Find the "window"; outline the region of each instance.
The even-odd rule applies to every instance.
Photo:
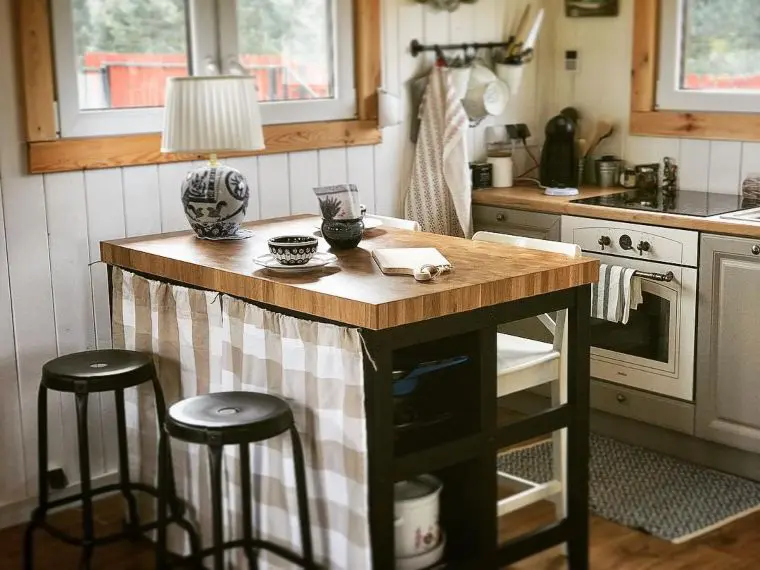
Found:
[[[755,24],[760,20],[760,0],[634,0],[633,5],[630,134],[639,135],[748,141],[760,139],[760,83],[755,80],[760,74],[760,32]]]
[[[51,3],[60,131],[62,138],[158,132],[162,127],[164,88],[167,77],[189,74],[248,73],[257,78],[265,125],[346,119],[357,116],[353,69],[352,0],[57,0]]]
[[[661,8],[659,79],[657,89],[657,107],[663,109],[706,111],[760,112],[760,29],[757,25],[760,20],[760,2],[756,0],[661,0]]]

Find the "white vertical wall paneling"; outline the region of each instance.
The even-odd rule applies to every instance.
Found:
[[[680,139],[670,138],[659,138],[630,136],[627,141],[627,147],[625,151],[625,158],[629,161],[637,164],[644,163],[662,163],[663,157],[671,157],[677,159],[680,155]]]
[[[747,142],[742,145],[741,171],[740,182],[749,176],[760,176],[760,143],[753,143]]]
[[[16,354],[10,293],[4,218],[2,200],[0,199],[0,338],[4,339],[0,346],[0,456],[5,458],[0,469],[0,506],[16,501],[27,496],[24,456],[24,445],[19,397],[19,389],[16,362]],[[0,197],[2,196],[2,187],[0,187]]]
[[[85,193],[87,204],[87,210],[90,262],[100,261],[100,241],[125,237],[126,228],[121,169],[104,169],[85,172]],[[106,267],[98,262],[90,267],[92,287],[93,311],[97,344],[98,348],[107,348],[111,346],[110,307]],[[111,394],[103,394],[100,399],[102,428],[104,468],[106,472],[116,469],[118,462],[116,443],[115,414],[114,400]]]
[[[259,159],[256,155],[249,157],[231,158],[224,161],[229,166],[238,170],[246,177],[250,190],[250,195],[248,207],[246,211],[245,221],[252,221],[261,219],[261,212],[259,180]]]
[[[679,189],[706,192],[708,187],[710,164],[710,141],[705,140],[685,139],[681,141],[679,162]]]
[[[740,190],[740,184],[741,160],[742,154],[740,142],[728,141],[712,141],[710,155],[709,190],[711,192],[733,194],[739,194]]]
[[[347,179],[348,182],[356,185],[360,193],[361,201],[367,208],[369,212],[376,212],[375,195],[374,154],[372,146],[360,146],[358,147],[352,147],[347,149],[347,166],[348,170]]]
[[[52,288],[54,307],[57,350],[59,355],[94,349],[96,345],[95,340],[89,258],[88,231],[84,180],[83,171],[46,175],[44,179]],[[64,468],[71,482],[79,481],[76,409],[73,394],[61,394],[64,447]],[[102,475],[104,469],[100,401],[98,395],[92,395],[88,403],[89,442],[92,476]]]
[[[319,174],[319,186],[343,184],[348,182],[347,156],[346,149],[342,148],[336,149],[328,149],[318,151]]]
[[[290,200],[290,210],[292,214],[299,214],[306,213],[319,214],[318,202],[312,188],[318,186],[319,176],[319,168],[318,153],[314,151],[305,151],[289,153],[289,178]]]
[[[290,215],[288,154],[278,154],[276,155],[264,155],[258,158],[260,209],[261,219]]]
[[[0,76],[6,77],[7,88],[0,91],[0,170],[2,174],[2,194],[8,281],[11,302],[18,382],[17,390],[0,394],[0,398],[19,398],[24,444],[24,454],[2,458],[2,470],[11,462],[25,462],[27,495],[36,495],[37,392],[42,364],[56,356],[55,336],[43,184],[41,176],[29,176],[25,174],[26,162],[19,136],[22,116],[18,90],[13,88],[12,78],[19,77],[16,66],[12,2],[5,0],[0,2]],[[50,428],[51,462],[60,462],[63,445],[60,400],[56,394],[50,394],[48,418]],[[12,468],[11,478],[18,473],[18,468]],[[8,348],[14,345],[8,341]]]
[[[407,146],[406,134],[407,130],[407,124],[383,129],[383,144],[374,148],[374,212],[381,215],[398,216],[403,212],[402,202],[408,183],[408,177],[401,177],[399,172],[401,160],[398,148]]]
[[[44,363],[57,356],[44,195],[42,177],[9,176],[4,178],[3,197],[11,291],[17,353],[28,491],[35,494],[37,470],[36,458],[37,436],[37,395],[41,370]],[[64,462],[64,445],[60,395],[51,391],[48,398],[49,466],[62,466]],[[0,165],[5,177],[14,167],[4,161]],[[17,155],[16,169],[24,164]]]
[[[161,233],[161,217],[160,188],[157,165],[147,165],[122,169],[122,182],[124,197],[126,235],[130,237],[135,236]]]
[[[168,232],[188,229],[188,223],[182,207],[181,198],[181,185],[191,167],[188,163],[169,163],[158,165],[158,178],[161,221],[161,232]]]
[[[409,140],[411,116],[418,111],[412,108],[409,87],[410,80],[423,74],[425,67],[425,60],[422,56],[412,57],[409,50],[409,45],[412,39],[423,40],[423,23],[424,5],[414,2],[402,1],[394,2],[397,14],[398,68],[398,75],[402,91],[402,115],[405,121],[402,126],[396,127],[402,133],[389,136],[389,141],[395,136],[396,146],[388,152],[396,152],[396,163],[398,167],[395,193],[395,197],[388,196],[382,188],[378,187],[386,205],[392,203],[395,214],[400,214],[403,210],[402,204],[409,181],[414,154],[414,144]]]

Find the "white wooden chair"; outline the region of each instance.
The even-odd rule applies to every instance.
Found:
[[[497,374],[498,398],[544,384],[552,383],[552,405],[556,406],[567,403],[567,310],[558,312],[556,323],[547,313],[537,317],[553,336],[553,344],[546,343],[500,333],[497,339]],[[567,452],[566,433],[565,429],[552,433],[553,447],[553,479],[547,483],[537,484],[503,472],[498,472],[499,477],[509,481],[510,486],[516,487],[518,493],[498,502],[498,517],[544,499],[553,500],[557,516],[560,520],[566,516],[566,462]],[[477,232],[472,240],[492,242],[562,254],[579,258],[582,250],[576,245],[488,232]]]
[[[420,231],[419,223],[415,221],[398,218],[383,216],[372,214],[367,214],[366,217],[380,220],[384,226],[395,228],[411,230],[412,231]]]

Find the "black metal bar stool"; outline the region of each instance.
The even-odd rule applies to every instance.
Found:
[[[227,549],[243,548],[252,570],[258,569],[258,550],[264,549],[304,568],[317,568],[314,562],[307,499],[303,451],[290,406],[285,400],[271,395],[249,392],[223,392],[193,397],[176,403],[169,408],[166,429],[170,436],[186,442],[205,445],[208,449],[211,477],[213,545],[185,560],[199,565],[205,557],[213,555],[215,570],[224,570],[224,554]],[[252,531],[252,505],[249,445],[275,437],[289,430],[293,449],[301,540],[303,551],[301,556],[269,541],[254,538]],[[240,469],[243,516],[243,538],[224,542],[222,519],[222,462],[224,445],[240,445]],[[165,536],[159,536],[159,542],[165,541]],[[167,463],[162,460],[161,464],[164,470]],[[159,508],[160,514],[166,511]]]
[[[44,365],[38,395],[38,441],[39,503],[25,532],[24,547],[24,569],[31,570],[34,565],[33,539],[35,530],[41,528],[60,540],[83,548],[80,567],[89,569],[94,547],[129,538],[137,538],[144,532],[155,529],[161,524],[165,533],[165,525],[175,522],[188,532],[193,552],[198,550],[198,538],[191,524],[183,518],[184,508],[176,496],[173,475],[164,473],[167,497],[162,497],[159,507],[165,509],[154,522],[140,524],[134,491],[144,492],[158,498],[160,491],[151,485],[130,481],[124,399],[124,390],[150,381],[154,392],[158,425],[163,426],[166,409],[164,398],[150,355],[126,350],[97,350],[72,354],[57,358]],[[49,501],[48,468],[47,390],[73,393],[76,403],[78,451],[81,480],[81,492],[76,495]],[[89,394],[104,392],[115,392],[119,464],[119,482],[92,489],[91,485],[87,414]],[[96,538],[94,530],[92,500],[94,496],[115,491],[120,491],[126,502],[128,515],[124,531]],[[57,529],[46,521],[48,510],[79,501],[82,505],[82,537],[74,537]],[[163,461],[171,466],[171,456],[166,447],[166,438],[163,429],[159,429],[159,464]],[[168,501],[171,514],[167,518],[165,510]]]

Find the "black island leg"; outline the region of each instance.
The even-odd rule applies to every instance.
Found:
[[[568,507],[567,513],[570,536],[568,542],[568,557],[570,570],[587,570],[589,566],[589,512],[588,508],[589,492],[588,488],[589,476],[589,435],[590,413],[589,405],[590,375],[589,322],[590,308],[590,286],[577,287],[575,306],[569,309],[568,337],[568,403],[571,419],[568,431],[567,497]]]

